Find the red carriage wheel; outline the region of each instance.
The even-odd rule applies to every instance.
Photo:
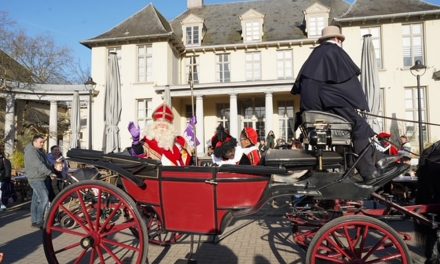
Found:
[[[45,255],[49,263],[65,263],[69,262],[80,263],[146,263],[147,259],[148,239],[147,228],[132,198],[120,189],[108,183],[94,180],[87,180],[70,185],[59,193],[53,202],[45,222],[43,235]],[[137,230],[137,236],[133,235],[132,229]]]
[[[159,216],[156,212],[152,207],[145,207],[144,210],[144,215],[146,218],[147,228],[148,232],[149,242],[153,244],[164,246],[176,243],[184,237],[183,233],[173,232],[169,232],[164,230],[161,218]]]
[[[356,215],[354,216],[344,216],[334,219],[323,226],[316,234],[312,240],[307,251],[306,263],[310,264],[329,263],[349,263],[353,264],[374,263],[392,263],[411,264],[412,262],[406,245],[395,230],[383,222],[374,218],[366,216]]]

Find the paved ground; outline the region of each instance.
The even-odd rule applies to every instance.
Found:
[[[239,220],[225,231],[231,235],[222,237],[221,241],[216,244],[207,241],[207,237],[202,237],[202,243],[196,255],[198,263],[209,263],[252,264],[287,263],[294,264],[304,263],[305,252],[291,241],[290,224],[284,219],[282,209],[275,210],[268,207],[255,217]],[[42,244],[42,231],[30,228],[29,204],[0,213],[0,252],[6,253],[6,259],[4,263],[47,263]],[[148,255],[149,263],[180,263],[179,259],[183,259],[190,249],[189,238],[170,247],[163,247],[150,245]],[[423,259],[419,255],[421,250],[410,244],[409,248],[413,253],[414,263],[423,263]],[[393,225],[397,230],[411,232],[412,224],[407,222]],[[72,263],[77,256],[73,256],[65,263]]]

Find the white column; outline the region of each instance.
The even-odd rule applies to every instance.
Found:
[[[238,128],[238,115],[237,98],[237,94],[230,94],[230,133],[232,137],[238,138],[239,135],[237,134],[239,133]]]
[[[10,157],[12,154],[14,150],[15,132],[15,95],[12,93],[7,93],[6,98],[5,120],[4,137],[5,144],[4,149],[6,156]]]
[[[203,156],[205,152],[204,128],[204,107],[203,96],[197,96],[196,99],[196,116],[197,120],[196,129],[196,136],[200,143],[201,144],[197,146],[197,152],[198,156]]]
[[[57,115],[58,114],[57,107],[57,101],[51,101],[50,104],[50,108],[49,127],[49,148],[54,145],[57,145],[57,118],[58,120]]]
[[[266,92],[265,95],[265,131],[266,135],[271,130],[273,130],[273,125],[272,121],[273,117],[273,96],[272,92]]]

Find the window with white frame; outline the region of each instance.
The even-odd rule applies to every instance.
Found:
[[[293,71],[292,67],[293,63],[293,58],[292,51],[290,50],[278,50],[277,53],[277,75],[278,79],[292,79],[293,77]]]
[[[199,83],[198,72],[198,56],[192,56],[186,58],[186,74],[185,78],[189,83],[190,77],[193,82],[194,83]]]
[[[137,121],[140,127],[144,127],[148,125],[152,120],[152,100],[150,99],[137,99],[136,105],[137,109]]]
[[[418,122],[418,115],[419,111],[418,104],[418,94],[416,87],[405,87],[405,118],[409,120],[413,120]],[[417,141],[419,133],[418,128],[418,123],[407,122],[405,125],[405,133],[411,140],[415,140]],[[420,87],[421,97],[421,106],[422,122],[426,122],[427,118],[426,107],[426,87]],[[422,125],[424,143],[428,142],[428,137],[427,128],[425,124]]]
[[[287,143],[288,140],[293,138],[294,120],[294,115],[295,117],[293,102],[291,101],[280,101],[278,104],[279,127],[279,132],[280,138],[284,139]]]
[[[259,52],[248,52],[250,53],[246,53],[245,60],[245,68],[246,80],[248,81],[261,80],[261,53]]]
[[[383,68],[382,58],[381,39],[381,28],[379,27],[370,27],[366,28],[361,28],[361,39],[364,35],[371,34],[371,37],[374,48],[377,66],[379,70]]]
[[[409,24],[405,25],[402,25],[402,31],[403,59],[403,63],[404,67],[410,67],[415,64],[415,61],[420,60],[424,65],[424,51],[423,47],[424,43],[423,28],[422,24]]]
[[[257,21],[248,21],[243,24],[245,24],[245,28],[244,41],[246,42],[250,42],[261,41],[262,34],[261,33],[261,22]]]
[[[217,111],[217,127],[220,123],[225,129],[225,130],[229,131],[229,125],[230,111],[229,104],[225,103],[220,103],[216,105]]]
[[[186,45],[200,45],[200,27],[198,26],[187,26],[186,29]]]
[[[118,61],[119,72],[122,73],[122,64],[121,47],[111,47],[109,48],[108,49],[108,59],[110,58],[109,54],[113,52],[116,53]]]
[[[230,54],[219,54],[220,55],[217,55],[216,71],[217,81],[220,82],[230,82]]]
[[[139,46],[138,47],[138,61],[137,59],[138,65],[138,82],[152,82],[152,47],[147,45],[141,45]]]
[[[313,17],[309,17],[307,21],[307,30],[308,36],[309,38],[320,37],[321,35],[322,29],[326,26],[325,22],[325,18],[323,16],[319,16],[315,17],[311,16]]]

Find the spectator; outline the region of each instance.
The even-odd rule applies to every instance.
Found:
[[[409,152],[410,154],[412,149],[412,148],[407,136],[406,135],[402,135],[401,137],[400,135],[400,150]]]
[[[263,157],[268,149],[268,147],[267,147],[265,139],[260,139],[260,142],[258,147],[260,152]]]
[[[398,152],[402,157],[401,159],[403,163],[410,164],[411,164],[411,158],[412,149],[409,141],[406,135],[402,135],[401,137],[400,135],[400,148]]]
[[[273,131],[271,129],[268,134],[266,138],[266,145],[268,149],[272,149],[275,148],[275,136]]]
[[[61,191],[62,185],[62,181],[67,178],[68,174],[69,167],[67,162],[63,156],[58,145],[55,145],[50,148],[50,152],[47,156],[47,157],[50,163],[54,169],[55,174],[57,174],[57,187],[58,191]],[[49,200],[51,200],[50,197]],[[57,167],[56,169],[54,168]]]
[[[5,185],[10,184],[11,178],[11,163],[4,155],[3,148],[1,148],[0,151],[0,203],[0,211],[2,211],[6,209],[7,202],[10,196],[6,193],[2,191],[5,190]]]
[[[32,227],[38,228],[42,229],[44,218],[44,214],[49,204],[48,189],[46,188],[45,181],[47,177],[54,179],[58,176],[52,172],[52,167],[43,149],[45,141],[45,138],[41,135],[35,135],[31,143],[28,144],[25,148],[25,171],[29,184],[33,191],[31,206],[31,215]]]

